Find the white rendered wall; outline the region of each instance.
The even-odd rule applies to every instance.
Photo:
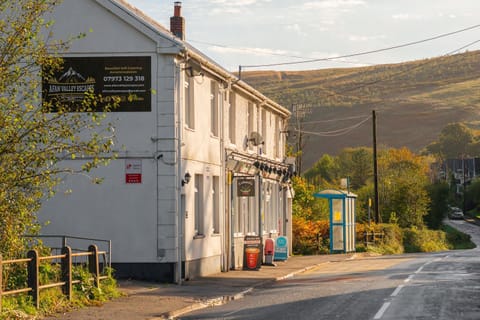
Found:
[[[113,112],[108,117],[115,123],[116,145],[120,158],[112,161],[108,167],[96,170],[94,174],[104,178],[104,182],[100,185],[91,184],[85,176],[68,177],[57,195],[46,203],[39,215],[40,221],[50,221],[50,224],[42,229],[42,234],[62,234],[113,240],[113,262],[175,262],[175,218],[176,174],[174,166],[164,164],[156,158],[160,151],[164,154],[163,161],[168,162],[175,161],[176,151],[175,139],[174,94],[174,56],[157,55],[157,47],[168,43],[156,42],[136,29],[142,26],[126,23],[93,0],[65,0],[54,14],[56,38],[63,38],[82,32],[87,32],[86,37],[73,43],[70,51],[66,56],[84,57],[101,56],[151,56],[151,85],[157,93],[152,95],[151,112]],[[125,159],[142,159],[142,184],[125,184]],[[64,194],[64,191],[71,188],[72,194]],[[74,165],[80,165],[82,161],[76,161]]]

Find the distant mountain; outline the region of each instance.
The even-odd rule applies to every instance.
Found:
[[[480,50],[461,54],[404,63],[345,69],[327,69],[307,71],[272,71],[242,72],[242,79],[269,97],[292,110],[292,106],[306,104],[311,106],[311,112],[300,121],[304,135],[303,161],[302,170],[306,170],[325,153],[336,155],[344,147],[372,146],[372,120],[365,121],[360,127],[355,126],[370,116],[373,109],[377,110],[377,140],[379,145],[394,147],[405,146],[417,152],[436,139],[441,129],[447,124],[453,122],[463,122],[475,129],[480,128]],[[295,130],[297,121],[294,117],[289,126]],[[298,137],[290,134],[290,140]],[[353,130],[342,135],[349,128]]]

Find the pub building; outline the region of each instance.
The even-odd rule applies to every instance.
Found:
[[[243,268],[245,236],[259,236],[262,242],[269,238],[286,237],[291,242],[291,212],[293,192],[290,181],[293,171],[293,160],[287,157],[285,130],[291,112],[255,89],[190,45],[185,39],[185,20],[181,14],[181,2],[174,2],[169,30],[124,0],[63,0],[52,14],[54,37],[63,40],[84,31],[87,36],[74,42],[64,56],[64,68],[52,77],[43,80],[42,96],[45,101],[63,99],[74,103],[80,99],[84,88],[92,88],[105,99],[120,97],[120,106],[108,113],[107,120],[114,123],[117,156],[108,166],[95,169],[93,174],[104,179],[102,184],[94,184],[84,175],[66,176],[55,197],[47,201],[39,213],[40,222],[51,222],[41,229],[41,234],[111,240],[111,262],[117,276],[180,283],[193,277]],[[68,164],[80,167],[83,163],[80,156]]]

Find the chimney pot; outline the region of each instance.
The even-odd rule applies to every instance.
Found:
[[[180,17],[181,15],[181,4],[183,4],[179,1],[175,1],[177,2],[174,2],[174,16],[176,17]]]
[[[185,21],[184,19],[181,15],[181,3],[180,1],[176,1],[175,3],[174,1],[174,14],[175,15],[170,18],[170,31],[177,37],[183,40],[185,40]]]

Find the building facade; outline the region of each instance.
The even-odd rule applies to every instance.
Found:
[[[118,109],[107,115],[115,125],[118,157],[109,165],[94,172],[104,180],[99,186],[83,176],[74,175],[65,178],[55,197],[46,202],[39,215],[41,221],[51,221],[42,230],[43,235],[56,234],[112,240],[112,264],[118,276],[178,282],[198,276],[242,267],[243,240],[246,235],[260,235],[263,239],[283,235],[291,239],[291,209],[292,191],[289,184],[293,169],[285,152],[286,137],[283,132],[290,115],[288,110],[268,98],[208,58],[185,41],[185,22],[181,14],[181,4],[176,1],[169,31],[123,0],[64,0],[53,13],[55,37],[64,39],[84,31],[88,36],[75,42],[64,56],[65,66],[51,90],[61,90],[61,79],[76,74],[81,85],[95,84],[95,91],[104,95],[125,95]],[[83,163],[80,158],[72,161],[79,166]],[[44,97],[52,93],[43,91]]]

